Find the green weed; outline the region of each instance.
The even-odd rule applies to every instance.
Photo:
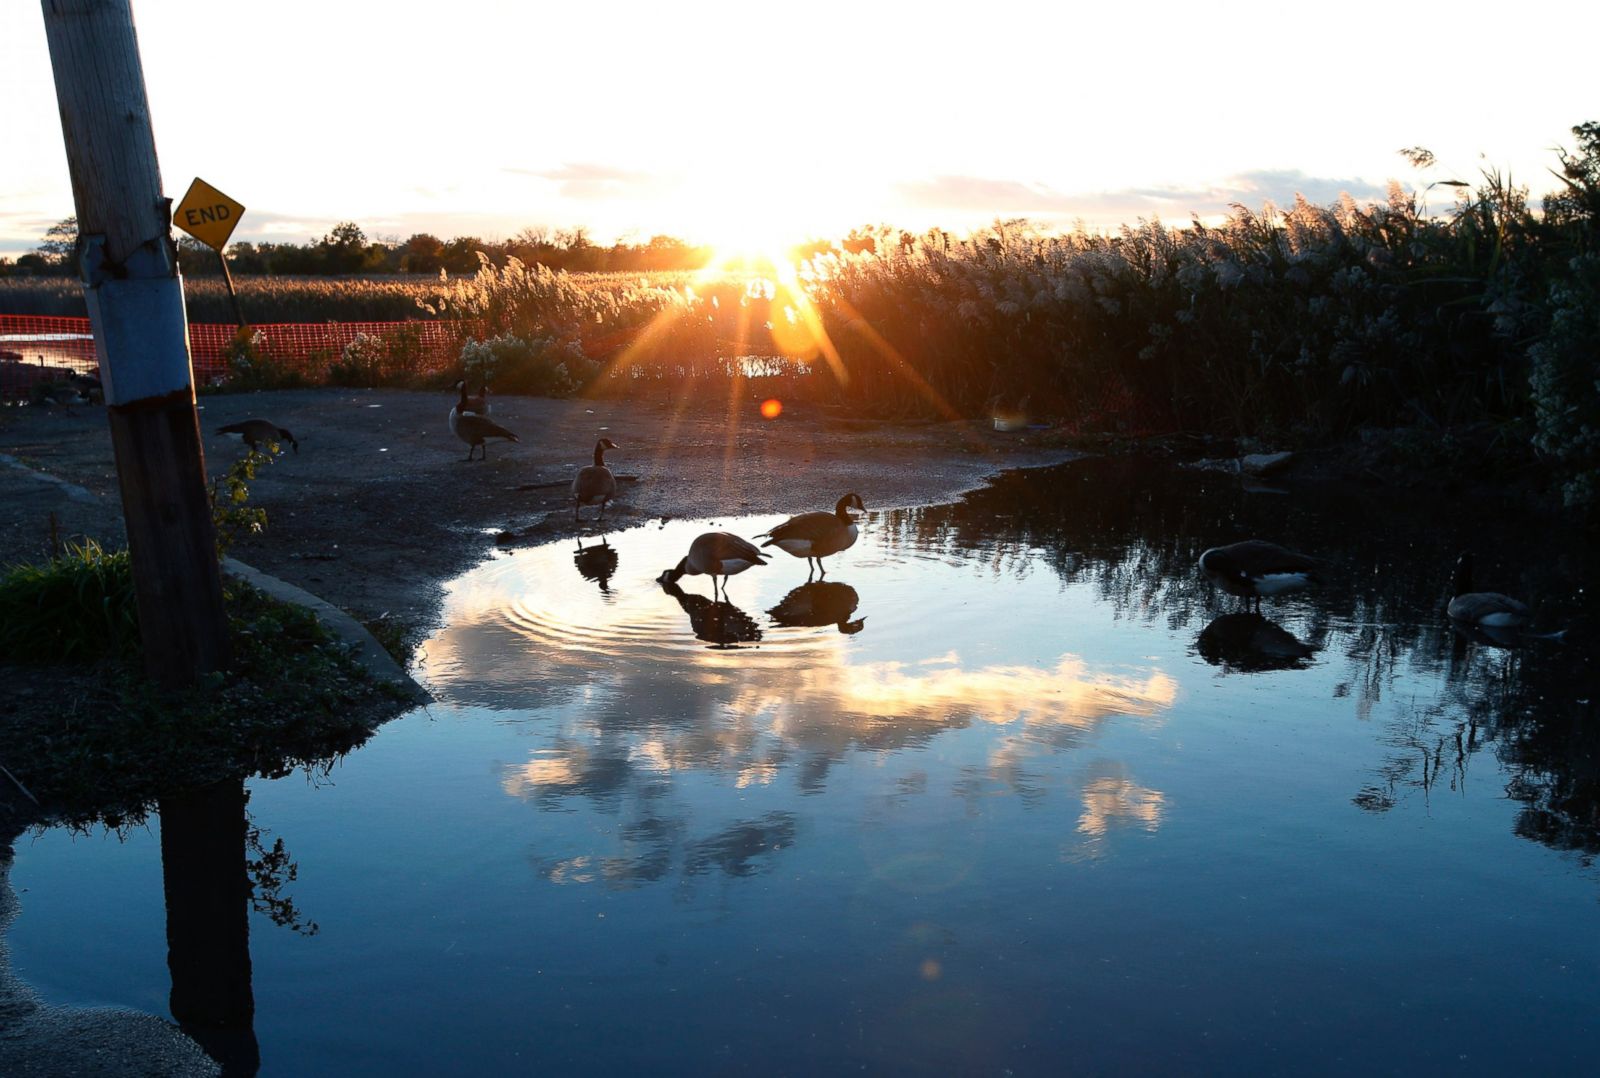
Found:
[[[0,661],[27,663],[84,662],[130,655],[138,648],[138,615],[129,557],[127,551],[108,552],[92,539],[65,543],[62,552],[41,565],[14,565],[0,577]]]

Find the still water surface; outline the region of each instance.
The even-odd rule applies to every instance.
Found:
[[[1474,544],[1481,584],[1521,592],[1553,627],[1582,608],[1589,556],[1551,536],[1492,535],[1458,515],[1381,505],[1362,495],[1244,493],[1232,480],[1135,461],[1103,461],[1013,476],[955,506],[873,513],[861,541],[807,588],[805,561],[782,556],[731,581],[731,605],[712,604],[708,579],[686,577],[677,596],[653,582],[711,522],[651,523],[580,554],[571,541],[506,552],[450,584],[443,620],[416,669],[439,702],[390,724],[324,776],[250,781],[249,818],[299,864],[286,888],[300,931],[252,916],[250,948],[262,1074],[839,1072],[1022,1073],[1177,1071],[1577,1071],[1600,1046],[1600,871],[1596,871],[1595,673],[1585,648],[1538,643],[1517,653],[1456,640],[1439,617],[1454,553]],[[19,842],[13,878],[23,909],[8,938],[19,973],[53,1003],[119,1003],[166,1014],[168,976],[159,843],[154,826],[123,839],[52,832]],[[1329,558],[1336,584],[1247,615],[1193,572],[1201,548],[1254,534]],[[777,518],[716,520],[714,525],[752,536]]]

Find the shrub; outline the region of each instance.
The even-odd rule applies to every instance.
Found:
[[[1535,423],[1534,447],[1554,460],[1562,479],[1562,492],[1567,506],[1593,508],[1600,504],[1600,277],[1600,255],[1588,254],[1572,259],[1570,278],[1551,286],[1551,325],[1545,336],[1528,350]]]
[[[386,384],[389,378],[389,360],[387,343],[380,337],[360,332],[342,348],[339,358],[328,366],[326,378],[327,384],[346,387],[374,387]]]
[[[576,342],[559,343],[554,337],[537,337],[525,340],[510,333],[480,341],[470,341],[462,348],[461,361],[468,381],[493,385],[495,391],[552,397],[568,397],[582,389],[597,373],[598,365],[588,359]]]
[[[302,374],[276,360],[262,350],[262,335],[246,325],[238,329],[223,351],[223,358],[229,372],[226,388],[231,391],[244,391],[300,388],[310,384]]]
[[[413,386],[425,381],[430,357],[423,343],[420,331],[413,325],[402,323],[385,329],[380,335],[358,332],[327,367],[326,384],[347,387]]]

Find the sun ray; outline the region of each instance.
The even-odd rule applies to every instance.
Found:
[[[870,346],[893,365],[897,371],[943,415],[948,419],[961,421],[963,417],[915,369],[913,365],[888,341],[847,301],[840,297],[838,301],[840,307],[850,320],[848,325],[865,339]]]

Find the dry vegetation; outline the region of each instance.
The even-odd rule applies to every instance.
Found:
[[[266,278],[243,283],[244,308],[255,322],[416,318],[450,320],[476,341],[451,355],[402,354],[333,357],[311,376],[339,381],[447,379],[463,366],[508,392],[689,393],[707,385],[839,403],[872,415],[987,415],[1000,408],[1090,424],[1264,435],[1305,443],[1366,426],[1477,427],[1501,445],[1535,446],[1567,472],[1567,497],[1576,503],[1594,500],[1600,441],[1588,435],[1600,418],[1600,395],[1585,364],[1597,332],[1596,238],[1600,233],[1600,125],[1575,127],[1579,150],[1560,153],[1562,187],[1535,213],[1524,190],[1491,171],[1474,190],[1450,181],[1459,199],[1446,213],[1426,213],[1418,194],[1394,186],[1386,204],[1243,208],[1218,225],[1141,222],[1113,234],[1042,234],[1022,222],[1004,222],[969,238],[879,229],[813,255],[794,272],[569,274],[508,257],[482,260],[474,275],[363,281]],[[0,311],[54,313],[66,305],[61,285],[0,281]],[[193,318],[227,320],[215,282],[190,285]],[[271,356],[254,358],[254,385],[272,384]]]

